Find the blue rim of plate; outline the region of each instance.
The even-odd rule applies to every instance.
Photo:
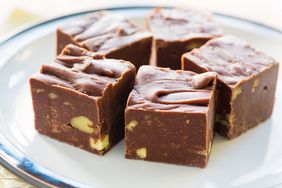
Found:
[[[15,148],[8,147],[6,144],[2,143],[3,139],[0,142],[0,164],[2,165],[18,176],[22,178],[33,185],[39,187],[92,187],[92,186],[73,181],[69,179],[54,173],[39,164],[33,162],[27,158],[19,151]],[[154,6],[125,6],[121,7],[117,7],[97,9],[89,10],[70,14],[54,18],[49,19],[35,23],[22,28],[14,33],[6,35],[0,39],[0,47],[10,40],[17,36],[27,32],[34,28],[53,22],[63,19],[67,18],[81,15],[97,11],[105,10],[114,11],[119,11],[132,9],[141,10],[148,10],[156,7]],[[227,15],[219,13],[214,13],[215,15],[243,22],[271,30],[279,34],[282,34],[282,30],[265,25],[257,22],[242,18],[234,16]],[[165,8],[171,8],[166,6],[162,6]]]

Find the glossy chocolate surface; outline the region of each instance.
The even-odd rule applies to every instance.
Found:
[[[211,72],[203,74],[199,76],[193,72],[185,71],[175,71],[165,68],[159,68],[151,66],[143,66],[138,73],[134,89],[138,94],[140,96],[140,100],[134,101],[129,99],[130,108],[140,108],[156,110],[160,109],[181,110],[181,111],[185,110],[189,111],[190,110],[194,111],[203,109],[206,110],[211,96],[209,85],[211,81],[213,81],[217,74]],[[143,98],[142,103],[141,98]]]
[[[186,165],[195,166],[203,168],[207,165],[213,138],[215,91],[215,83],[216,73],[209,72],[202,74],[198,74],[188,71],[176,71],[166,68],[162,68],[151,66],[142,66],[138,72],[134,88],[129,97],[126,112],[126,126],[125,131],[126,157],[132,159],[141,159],[151,161]]]
[[[218,78],[222,81],[229,85],[234,85],[242,80],[260,72],[264,70],[265,68],[277,63],[274,59],[260,51],[257,50],[252,47],[246,42],[236,37],[232,36],[225,36],[215,39],[211,40],[199,49],[196,49],[184,55],[184,58],[190,59],[191,61],[196,62],[199,66],[207,71],[212,71],[218,73]]]
[[[148,64],[149,52],[151,47],[152,37],[150,33],[136,26],[128,20],[118,15],[114,14],[104,11],[99,11],[80,18],[70,23],[58,28],[57,33],[57,53],[60,53],[62,49],[66,45],[71,43],[77,45],[86,49],[90,51],[97,52],[104,54],[109,58],[122,59],[132,62],[137,68],[144,64]],[[143,56],[137,55],[139,54]]]
[[[169,9],[155,8],[150,14],[147,20],[148,28],[152,31],[153,35],[153,46],[151,60],[151,65],[156,65],[160,67],[168,67],[172,69],[177,70],[181,69],[181,58],[182,54],[199,47],[209,40],[215,37],[221,36],[222,32],[220,28],[213,19],[213,18],[211,13],[192,9],[187,9],[175,8]]]
[[[123,138],[124,134],[124,111],[127,98],[133,87],[135,76],[135,67],[131,63],[121,60],[106,59],[103,55],[91,52],[73,45],[67,45],[60,55],[56,59],[53,63],[42,65],[41,73],[33,76],[30,80],[30,84],[35,115],[35,127],[38,132],[61,141],[78,147],[97,154],[102,155]]]
[[[183,9],[179,8],[171,9],[165,9],[157,8],[149,15],[150,23],[150,28],[153,33],[155,39],[160,40],[170,41],[179,40],[187,40],[197,38],[212,38],[216,36],[222,35],[222,32],[218,25],[214,21],[211,13],[207,11],[202,11],[194,9]]]
[[[107,59],[100,55],[84,50],[83,49],[73,45],[68,45],[62,53],[57,58],[55,63],[42,66],[41,71],[42,74],[37,77],[41,79],[48,84],[56,84],[64,86],[92,96],[101,96],[104,90],[111,84],[117,83],[117,79],[122,76],[122,73],[131,69],[134,69],[133,65],[127,62],[121,60]]]
[[[273,58],[249,45],[248,43],[234,36],[224,36],[211,40],[201,47],[183,55],[182,60],[182,69],[189,70],[199,73],[211,71],[218,73],[218,92],[217,113],[216,117],[217,123],[216,130],[222,135],[231,139],[240,135],[249,129],[254,127],[266,120],[271,116],[274,104],[276,86],[278,74],[279,65]]]

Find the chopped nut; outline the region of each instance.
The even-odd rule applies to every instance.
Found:
[[[242,89],[240,87],[236,87],[233,89],[232,96],[232,100],[235,100],[238,96],[238,95],[242,93]]]
[[[235,115],[232,111],[231,114],[226,114],[226,119],[228,123],[229,121],[230,125],[231,123],[232,125],[235,120]]]
[[[50,99],[54,99],[58,98],[58,94],[57,96],[56,94],[52,92],[48,94],[48,95]]]
[[[204,150],[200,151],[195,151],[193,152],[200,155],[207,156],[208,155],[208,151],[207,150]]]
[[[90,138],[89,143],[90,141],[90,147],[99,151],[100,151],[109,147],[109,134],[107,134],[107,136],[106,134],[102,140],[100,139],[99,138],[96,142],[93,138]]]
[[[126,125],[127,130],[129,131],[133,131],[133,128],[137,126],[138,122],[136,120],[132,120],[131,122],[130,120],[130,123]]]
[[[256,89],[259,84],[259,80],[257,79],[255,79],[253,83],[252,93],[254,93]]]
[[[68,106],[72,105],[71,104],[71,103],[67,101],[66,101],[62,103],[65,105]]]
[[[83,132],[88,133],[89,133],[89,134],[94,132],[94,128],[91,126],[93,126],[93,122],[86,117],[84,116],[78,116],[73,118],[72,118],[70,122],[72,126],[73,127],[78,129]]]
[[[67,101],[66,101],[62,103],[66,106],[72,107],[70,108],[74,109],[74,105]]]
[[[45,92],[45,89],[35,89],[33,90],[37,93],[41,93]]]
[[[51,105],[50,109],[50,113],[52,117],[57,117],[57,110],[53,107]]]
[[[208,151],[209,156],[211,152],[212,142],[212,141],[209,142]]]
[[[143,148],[140,148],[136,150],[136,153],[138,157],[142,159],[146,158],[147,154],[147,150],[144,146]]]

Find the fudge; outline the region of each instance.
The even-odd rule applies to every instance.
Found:
[[[128,20],[118,15],[112,14],[105,11],[99,11],[77,19],[57,29],[57,54],[59,54],[64,47],[68,44],[73,44],[84,48],[90,51],[103,53],[107,58],[120,59],[124,60],[129,61],[135,65],[137,69],[142,65],[145,65],[149,63],[150,54],[152,41],[152,37],[151,33],[135,26],[135,25]]]
[[[88,51],[73,45],[67,45],[62,52],[56,59],[54,63],[42,65],[41,73],[37,74],[30,78],[30,83],[33,105],[35,116],[35,127],[38,132],[58,140],[97,154],[102,155],[106,152],[124,137],[124,111],[128,96],[133,87],[135,79],[135,67],[131,63],[122,60],[106,59],[102,55]]]
[[[193,72],[179,70],[175,71],[168,68],[161,68],[147,65],[140,68],[137,74],[135,86],[128,99],[125,115],[125,146],[126,158],[186,165],[200,167],[202,168],[206,166],[209,158],[214,133],[213,128],[214,127],[215,105],[216,73],[209,72],[201,74],[197,74]]]
[[[222,31],[212,18],[212,14],[209,13],[191,9],[182,9],[178,8],[172,9],[167,9],[155,8],[150,14],[147,20],[147,24],[150,31],[151,30],[153,34],[153,41],[151,61],[150,63],[159,67],[168,67],[172,69],[181,69],[181,55],[184,53],[189,51],[202,45],[210,39],[222,35]]]
[[[216,117],[216,130],[222,135],[231,139],[240,135],[244,132],[262,122],[270,117],[273,109],[279,64],[272,58],[260,51],[255,49],[244,41],[233,36],[229,35],[214,39],[211,40],[201,47],[183,55],[182,60],[182,69],[189,70],[199,73],[211,71],[218,73],[218,99]]]

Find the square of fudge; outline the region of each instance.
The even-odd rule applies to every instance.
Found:
[[[40,73],[35,75],[30,78],[30,85],[35,118],[35,129],[40,133],[63,142],[67,143],[96,154],[102,155],[117,143],[124,137],[124,112],[128,96],[134,85],[136,71],[134,65],[126,61],[121,60],[107,59],[100,55],[85,50],[73,45],[67,45],[54,63],[42,65]]]
[[[118,15],[112,14],[108,12],[104,11],[98,11],[90,14],[79,18],[62,26],[57,29],[57,54],[59,54],[64,47],[68,44],[73,44],[84,48],[90,51],[95,52],[103,53],[107,58],[118,59],[129,61],[135,65],[137,70],[141,65],[145,65],[149,64],[150,52],[151,54],[152,37],[151,33],[145,30],[138,27],[128,20]]]
[[[207,165],[211,149],[214,134],[215,102],[216,74],[211,72],[202,74],[197,74],[193,72],[179,70],[175,71],[168,68],[161,68],[153,66],[142,66],[138,71],[134,88],[129,97],[125,113],[125,146],[126,158],[185,165],[194,166],[203,168]]]
[[[147,20],[147,25],[150,31],[152,31],[153,37],[152,54],[150,63],[159,67],[168,67],[176,70],[181,68],[181,58],[182,54],[187,52],[202,45],[206,42],[211,39],[222,35],[222,31],[215,21],[214,21],[211,13],[192,9],[171,8],[173,9],[155,8],[150,14]]]
[[[270,117],[273,109],[279,64],[274,59],[262,52],[253,48],[246,42],[236,37],[230,35],[214,39],[211,40],[201,47],[183,55],[182,60],[182,68],[185,70],[190,70],[199,73],[211,71],[218,73],[218,98],[216,120],[216,130],[222,135],[230,139],[234,138],[242,134],[242,133],[264,121]]]

